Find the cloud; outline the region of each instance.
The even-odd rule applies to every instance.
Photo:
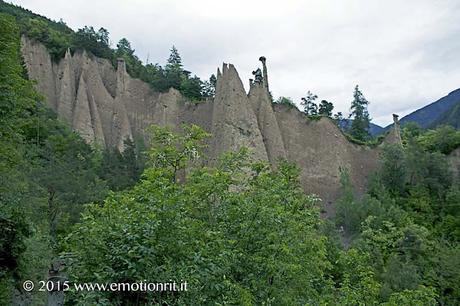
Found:
[[[460,86],[460,22],[460,3],[454,0],[411,0],[403,1],[395,0],[379,1],[375,0],[245,1],[239,0],[228,2],[205,0],[163,1],[136,0],[132,1],[86,0],[69,2],[54,0],[15,0],[14,3],[56,20],[62,19],[75,29],[88,25],[108,28],[115,45],[122,36],[128,38],[141,59],[163,64],[168,56],[170,47],[174,44],[180,51],[186,68],[203,78],[207,78],[224,62],[234,63],[245,85],[255,67],[259,65],[257,60],[260,55],[267,56],[271,89],[275,97],[282,95],[293,98],[297,104],[309,89],[321,98],[334,102],[337,111],[348,112],[354,86],[358,83],[371,104],[369,110],[376,124],[386,125],[391,122],[391,114],[395,112],[404,115],[437,99]]]

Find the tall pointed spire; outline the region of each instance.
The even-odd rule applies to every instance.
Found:
[[[397,114],[393,114],[393,121],[394,123],[393,128],[393,132],[397,143],[402,145],[401,131],[400,128],[399,116]]]

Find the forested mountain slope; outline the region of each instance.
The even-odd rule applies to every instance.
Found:
[[[415,111],[401,118],[400,121],[402,126],[410,122],[414,122],[423,128],[435,128],[441,125],[450,125],[458,128],[460,123],[459,111],[460,105],[460,88],[453,91],[446,96]],[[385,127],[385,131],[392,127],[390,126]]]

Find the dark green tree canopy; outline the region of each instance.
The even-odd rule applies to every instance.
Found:
[[[165,66],[166,71],[172,70],[179,71],[183,71],[182,60],[180,55],[176,47],[174,46],[173,45],[170,51],[170,55],[167,61],[166,68]]]
[[[334,106],[332,102],[328,102],[327,100],[322,100],[319,105],[318,114],[321,115],[329,117],[332,117],[332,112],[334,108]]]
[[[204,82],[202,85],[202,96],[205,97],[214,97],[215,95],[217,79],[215,75],[213,74],[212,74],[209,80]]]
[[[86,26],[83,28],[78,30],[75,34],[73,41],[73,49],[83,49],[88,51],[99,57],[106,58],[110,58],[112,54],[109,44],[109,33],[105,28],[101,28],[96,32],[92,26]]]
[[[132,56],[134,54],[135,50],[132,49],[131,46],[130,42],[125,38],[121,38],[117,45],[117,53],[120,55]]]
[[[315,101],[318,97],[318,96],[309,91],[308,91],[306,97],[302,97],[301,100],[302,100],[301,104],[304,108],[304,113],[307,115],[313,116],[318,114],[318,107]]]
[[[334,118],[339,124],[342,119],[343,121],[343,116],[342,112],[336,112],[338,113],[334,114]]]
[[[370,136],[369,131],[370,117],[367,108],[369,103],[360,90],[358,85],[356,85],[353,95],[354,98],[351,104],[350,110],[351,112],[349,116],[352,120],[352,124],[350,130],[351,136],[358,140],[363,141],[368,140]]]
[[[292,99],[288,97],[280,96],[280,97],[273,102],[273,103],[278,104],[285,105],[289,107],[289,108],[293,108],[296,107],[296,106]]]

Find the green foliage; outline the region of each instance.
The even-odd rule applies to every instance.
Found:
[[[58,231],[65,231],[67,226],[59,221],[63,219],[74,223],[78,218],[82,204],[102,200],[107,192],[105,183],[96,175],[97,164],[94,159],[94,151],[82,138],[64,126],[55,126],[54,120],[46,120],[46,117],[41,117],[40,124],[37,129],[41,132],[40,144],[33,149],[29,149],[28,157],[32,162],[30,173],[33,177],[35,182],[42,187],[47,199],[50,236],[55,239]]]
[[[451,126],[445,125],[440,126],[434,129],[423,131],[417,123],[413,122],[408,122],[402,130],[402,137],[405,145],[417,145],[426,150],[432,152],[439,152],[447,155],[460,146],[460,131]]]
[[[343,116],[342,112],[336,112],[338,113],[334,114],[334,120],[336,120],[338,124],[343,120]]]
[[[429,130],[425,133],[421,135],[417,138],[417,142],[422,146],[428,150],[434,152],[440,152],[444,154],[448,154],[460,146],[460,130],[457,130],[451,126],[441,126],[434,130]]]
[[[130,42],[125,38],[121,38],[117,45],[117,55],[120,56],[131,56],[134,54],[135,50],[132,49],[131,46]]]
[[[334,108],[334,104],[325,100],[322,100],[319,105],[318,114],[323,116],[332,117],[332,112]]]
[[[382,305],[389,306],[393,306],[406,305],[410,306],[427,305],[427,306],[432,305],[438,305],[436,300],[437,296],[438,296],[433,288],[428,288],[421,285],[419,289],[413,290],[404,290],[404,291],[392,294],[388,302],[387,302]]]
[[[141,78],[143,81],[147,82],[156,76],[157,71],[150,69],[153,67],[148,68],[144,66],[139,58],[135,54],[135,50],[131,46],[130,42],[125,38],[121,38],[117,45],[117,48],[112,56],[114,65],[117,64],[118,60],[123,59],[125,63],[127,72],[133,77],[137,78]],[[152,88],[156,90],[160,90],[155,87],[156,83],[149,83]],[[153,73],[153,76],[150,76],[149,73]]]
[[[356,209],[350,209],[353,204],[354,206],[354,195],[353,188],[351,183],[349,174],[347,169],[342,168],[340,171],[340,179],[342,190],[342,196],[337,206],[337,218],[336,223],[339,225],[345,226],[353,232],[355,232],[362,222],[361,218],[358,218],[358,222],[355,221],[356,218],[350,215],[350,213],[355,213],[359,211]]]
[[[350,142],[358,145],[371,147],[373,148],[377,147],[382,144],[385,138],[385,135],[380,135],[377,137],[373,138],[369,138],[365,140],[358,139],[346,132],[343,132],[343,134],[347,139]],[[339,126],[340,129],[341,127],[339,121],[337,121]]]
[[[371,260],[368,254],[359,251],[355,249],[352,249],[346,252],[342,252],[337,264],[342,274],[337,296],[330,302],[339,305],[376,305],[378,300],[380,285],[375,279],[374,274],[375,274],[370,265]]]
[[[69,299],[74,303],[127,304],[135,300],[141,303],[198,304],[257,304],[268,303],[284,305],[324,303],[346,305],[398,304],[429,305],[439,301],[453,306],[458,296],[457,281],[460,275],[456,265],[459,255],[458,249],[433,238],[431,228],[442,231],[436,224],[420,220],[421,224],[414,223],[412,212],[406,204],[411,189],[409,184],[404,192],[396,193],[386,187],[385,175],[376,175],[367,197],[355,198],[346,170],[341,173],[345,195],[337,209],[337,222],[356,238],[348,251],[337,250],[338,246],[325,239],[318,230],[320,224],[313,198],[303,195],[298,179],[298,168],[282,161],[275,172],[265,164],[248,160],[245,150],[224,156],[215,167],[202,166],[205,137],[209,136],[196,126],[190,126],[180,135],[163,128],[152,128],[152,148],[149,152],[149,167],[145,170],[142,181],[133,188],[120,193],[109,195],[103,205],[88,205],[83,220],[65,241],[65,249],[73,254],[69,273],[75,282],[133,282],[140,279],[157,281],[168,280],[187,280],[190,291],[173,295],[140,293],[71,293]],[[388,149],[382,167],[398,168],[391,164],[392,159],[400,159],[401,152],[393,147]],[[459,192],[455,188],[447,192],[449,201],[456,202]],[[297,286],[285,287],[288,279]]]
[[[407,145],[405,156],[409,181],[410,185],[418,189],[423,188],[428,190],[430,194],[439,199],[442,199],[452,183],[452,175],[450,171],[448,163],[444,155],[438,152],[432,152],[426,151],[416,144]]]
[[[308,91],[306,97],[302,97],[301,100],[302,100],[301,104],[304,108],[304,113],[308,116],[313,116],[318,114],[318,107],[315,101],[318,97],[318,96],[309,91]]]
[[[225,155],[215,168],[201,167],[197,161],[202,156],[197,154],[203,147],[204,132],[196,126],[190,126],[180,136],[162,128],[153,128],[154,144],[149,154],[151,167],[144,172],[143,180],[131,190],[109,196],[103,206],[91,205],[84,214],[83,221],[68,238],[66,244],[74,259],[69,273],[74,281],[127,282],[143,279],[158,281],[173,279],[187,281],[191,290],[173,295],[139,293],[134,296],[121,292],[114,295],[75,293],[73,300],[94,303],[127,304],[134,300],[144,303],[191,304],[267,304],[285,305],[313,303],[321,299],[321,292],[329,286],[321,271],[329,265],[326,259],[324,239],[314,230],[319,223],[318,212],[311,197],[305,196],[299,185],[297,167],[282,161],[275,172],[264,163],[248,161],[246,150]],[[177,171],[189,169],[186,181],[178,184],[174,178]]]
[[[185,96],[196,100],[202,98],[203,83],[197,76],[191,77],[190,72],[183,69],[182,60],[177,49],[173,45],[171,52],[164,70],[165,72],[165,76],[168,86],[174,88],[179,89]]]
[[[67,49],[71,47],[72,43],[72,37],[68,31],[63,34],[57,30],[50,28],[48,23],[44,19],[38,18],[32,18],[28,19],[23,28],[23,31],[31,38],[41,42],[46,46],[50,53],[53,60],[57,60],[63,57]]]
[[[0,304],[6,304],[10,297],[14,283],[12,278],[19,267],[19,259],[27,248],[26,240],[31,234],[31,230],[28,217],[23,211],[23,207],[30,198],[28,193],[30,189],[25,173],[21,170],[26,164],[22,145],[23,137],[21,130],[30,120],[30,113],[38,96],[34,91],[31,83],[23,78],[23,71],[20,63],[19,42],[19,30],[13,18],[4,14],[0,14],[0,155],[0,225],[1,229],[0,236]]]
[[[405,124],[402,130],[402,139],[405,145],[408,141],[412,141],[421,134],[422,134],[422,128],[415,122],[407,122],[409,123]]]
[[[201,93],[202,96],[206,98],[209,97],[213,97],[215,96],[217,80],[216,76],[213,74],[212,74],[209,80],[210,81],[207,81],[203,82]]]
[[[117,191],[131,187],[139,180],[145,166],[145,159],[141,151],[135,143],[130,138],[125,141],[125,148],[123,152],[121,152],[116,148],[107,149],[103,151],[101,161],[97,172],[100,178],[107,182],[108,187],[112,190]]]
[[[199,100],[202,98],[203,82],[196,75],[192,77],[189,77],[188,74],[183,74],[181,80],[180,86],[179,88],[181,92],[182,93],[187,97],[193,100]]]
[[[96,174],[100,161],[97,152],[67,126],[56,119],[56,115],[44,107],[31,82],[26,79],[20,56],[20,42],[19,29],[14,18],[0,13],[0,196],[0,288],[0,305],[10,305],[14,290],[26,304],[43,305],[46,297],[44,293],[36,292],[25,295],[16,290],[24,279],[31,279],[37,284],[44,276],[57,251],[56,244],[60,239],[78,219],[84,203],[97,202],[106,197],[107,191],[106,183]],[[126,155],[132,155],[128,149]]]
[[[211,136],[195,124],[190,126],[183,126],[184,133],[181,135],[173,133],[167,128],[163,128],[155,126],[151,127],[152,137],[152,148],[148,151],[149,163],[155,168],[161,169],[166,173],[171,175],[169,179],[175,182],[178,180],[179,171],[185,169],[188,163],[192,161],[197,161],[201,159],[202,152],[206,146],[203,141],[205,138]]]
[[[356,138],[353,136],[347,133],[344,133],[344,134],[347,139],[348,140],[353,143],[359,145],[368,145],[368,142],[360,139]]]
[[[290,108],[296,108],[296,106],[291,98],[287,97],[280,96],[277,100],[274,101],[275,104],[285,105],[289,107]]]
[[[458,244],[454,245],[451,245],[443,243],[437,243],[430,254],[430,261],[427,262],[435,268],[435,272],[432,276],[434,277],[433,282],[439,294],[438,300],[441,305],[457,305],[460,298],[460,286],[458,285],[460,282],[460,248]]]
[[[167,91],[170,88],[166,79],[164,76],[165,73],[162,67],[158,64],[150,64],[150,63],[145,66],[145,68],[140,71],[139,77],[150,85],[153,89],[158,91],[163,92]]]
[[[405,189],[407,169],[406,170],[405,158],[403,148],[399,145],[386,145],[383,149],[381,156],[381,169],[380,173],[383,185],[391,192],[395,194],[401,194]]]
[[[347,233],[353,237],[362,232],[362,224],[368,216],[372,216],[387,217],[385,215],[395,213],[392,211],[387,212],[386,208],[393,204],[385,195],[380,194],[379,197],[373,197],[369,195],[366,195],[360,198],[355,197],[353,187],[351,183],[348,171],[345,169],[341,169],[341,175],[342,195],[341,199],[337,202],[335,221],[337,225],[342,226]]]
[[[178,51],[176,47],[174,46],[173,45],[170,51],[171,52],[164,70],[173,72],[171,71],[181,72],[183,69],[181,56],[180,56]]]
[[[23,78],[23,69],[21,65],[19,49],[18,29],[13,18],[0,13],[0,20],[1,24],[0,31],[0,127],[0,134],[2,139],[11,139],[19,140],[19,132],[18,126],[22,125],[24,121],[24,117],[28,116],[30,111],[39,97],[33,89],[32,84]],[[1,153],[9,154],[6,151]]]
[[[85,50],[90,52],[96,56],[103,58],[111,58],[113,52],[109,45],[109,33],[105,28],[101,28],[96,32],[92,26],[86,26],[83,28],[78,30],[73,37],[73,41],[72,48],[75,50],[80,49]]]
[[[20,34],[24,34],[33,39],[35,39],[41,42],[46,46],[54,60],[57,60],[64,56],[65,52],[72,44],[73,32],[62,20],[58,22],[52,21],[42,16],[35,14],[30,11],[2,1],[0,1],[0,13],[4,13],[14,17],[19,27]]]
[[[433,149],[430,140],[435,142],[433,135],[438,133],[427,131],[428,137],[415,126],[410,126],[403,132],[404,146],[387,145],[382,149],[381,166],[372,180],[367,194],[358,198],[353,195],[353,190],[347,175],[342,175],[343,189],[343,196],[337,207],[336,226],[343,226],[347,235],[352,236],[351,250],[356,250],[368,255],[372,260],[369,264],[379,284],[379,300],[386,305],[457,305],[459,298],[459,287],[460,269],[456,266],[460,259],[460,254],[458,246],[460,227],[458,220],[458,208],[460,201],[460,190],[458,184],[451,180],[449,170],[445,156]],[[448,137],[447,145],[454,138]],[[341,277],[339,268],[336,277]],[[420,142],[423,138],[427,143]]]
[[[432,242],[428,238],[429,231],[425,228],[411,223],[410,219],[406,219],[405,222],[378,221],[377,217],[371,216],[366,219],[363,225],[362,235],[357,244],[358,248],[370,254],[374,260],[372,264],[379,275],[382,285],[380,293],[382,300],[391,300],[392,296],[399,293],[417,290],[418,287],[427,282],[429,275],[433,272],[431,266],[425,262],[426,257],[429,256]],[[432,282],[430,290],[433,290],[436,284]]]
[[[356,85],[353,96],[354,96],[354,100],[352,101],[350,110],[351,110],[350,118],[352,118],[352,124],[350,129],[350,133],[352,137],[356,139],[361,141],[365,141],[370,138],[369,131],[369,126],[370,120],[369,115],[367,109],[369,103],[359,89],[358,85]]]
[[[448,164],[445,156],[438,152],[431,152],[426,150],[412,139],[408,143],[404,148],[399,146],[386,146],[383,150],[381,167],[379,173],[379,177],[384,188],[393,194],[400,206],[412,214],[413,219],[418,223],[429,226],[441,219],[444,225],[451,224],[449,215],[454,214],[450,207],[456,207],[457,195],[458,186],[453,182]]]

